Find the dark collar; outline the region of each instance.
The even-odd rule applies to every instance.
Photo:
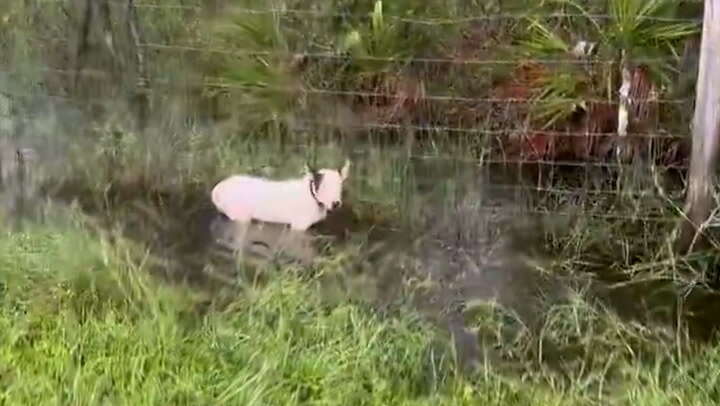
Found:
[[[316,183],[315,179],[311,178],[309,184],[310,193],[313,198],[321,211],[325,209],[325,208],[324,204],[319,201],[316,194],[316,189],[315,191],[314,185],[316,185]]]

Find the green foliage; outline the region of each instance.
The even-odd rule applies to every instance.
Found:
[[[550,0],[541,3],[530,13],[529,24],[517,47],[520,52],[529,57],[547,57],[551,59],[568,59],[575,44],[581,40],[597,43],[597,51],[592,60],[626,62],[632,65],[646,64],[654,81],[663,88],[673,83],[671,74],[675,69],[680,41],[698,32],[698,23],[678,19],[680,4],[673,0],[609,0],[606,7],[582,4],[573,0]],[[548,126],[568,117],[589,99],[611,98],[616,90],[607,85],[618,82],[619,68],[613,71],[601,66],[592,67],[574,63],[553,66],[554,75],[559,77],[548,79],[537,97],[538,119]],[[545,15],[552,12],[575,14],[571,17],[548,19]],[[609,18],[595,17],[606,13]]]
[[[559,53],[567,53],[573,47],[558,34],[543,24],[537,19],[531,19],[528,29],[529,33],[529,39],[520,39],[519,44],[529,55],[534,55],[553,56]]]
[[[435,13],[439,10],[435,7],[420,6],[413,3],[400,5],[396,2],[385,2],[377,0],[369,13],[369,22],[364,20],[348,24],[349,28],[344,31],[336,47],[339,52],[349,52],[351,56],[357,58],[353,62],[361,72],[383,72],[395,67],[401,67],[408,58],[417,56],[421,53],[434,53],[442,48],[443,40],[459,30],[458,24],[435,24],[423,25],[421,30],[402,18],[412,19],[433,18],[441,17],[449,13]],[[359,15],[364,14],[356,7],[352,10]]]
[[[579,111],[587,111],[588,107],[587,98],[593,97],[590,79],[583,71],[568,69],[567,71],[544,78],[540,83],[540,89],[533,95],[532,100],[536,103],[535,118],[544,123],[544,128],[548,128]]]
[[[236,4],[243,8],[276,10],[271,12],[251,13],[240,11],[235,14],[230,10],[219,25],[220,44],[225,48],[242,51],[237,57],[227,59],[227,67],[218,74],[231,83],[250,88],[255,96],[260,91],[255,88],[289,87],[298,76],[287,69],[294,53],[331,51],[349,56],[348,61],[340,64],[332,58],[310,58],[309,67],[303,77],[307,84],[342,88],[344,84],[362,82],[367,75],[398,72],[403,70],[409,58],[440,53],[448,41],[455,38],[461,32],[463,24],[448,24],[443,18],[457,18],[462,11],[454,1],[449,5],[440,1],[420,2],[406,0],[397,2],[336,0],[332,3],[310,7],[279,1],[268,4],[254,0],[245,0]],[[271,99],[272,111],[280,111],[282,95],[278,99]],[[244,105],[255,105],[268,94],[253,99]],[[296,14],[285,9],[309,10],[310,14]],[[408,20],[426,20],[426,23],[409,22]],[[291,101],[286,96],[284,102]]]
[[[38,64],[44,53],[51,53],[55,50],[47,44],[38,44],[35,37],[41,35],[51,38],[61,38],[66,35],[67,28],[63,23],[64,17],[58,4],[48,4],[43,7],[30,3],[16,0],[3,1],[0,7],[0,57],[1,70],[14,78],[5,82],[0,75],[0,91],[4,85],[26,97],[28,88],[32,88],[42,77],[42,72],[37,70]],[[23,89],[18,91],[15,87]]]
[[[432,338],[424,324],[409,318],[399,321],[383,321],[357,306],[346,304],[328,309],[314,292],[315,284],[287,274],[256,292],[203,316],[192,308],[195,301],[186,289],[168,287],[151,279],[136,261],[140,255],[77,231],[36,230],[30,233],[0,238],[0,285],[3,289],[0,295],[0,357],[2,361],[0,399],[9,404],[42,404],[46,402],[80,404],[107,402],[122,404],[194,403],[235,404],[284,404],[310,401],[331,404],[346,402],[386,404],[426,395],[443,387],[450,371],[446,361],[439,361],[434,376],[423,365],[431,360],[428,351]]]
[[[458,19],[462,16],[463,6],[457,2],[442,2],[436,1],[418,2],[410,0],[398,1],[353,1],[337,9],[346,12],[348,16],[342,23],[337,25],[336,38],[332,46],[335,52],[348,56],[347,62],[334,72],[339,87],[345,88],[349,87],[380,92],[385,92],[384,86],[390,86],[400,76],[407,77],[417,73],[419,65],[408,66],[413,58],[445,56],[453,41],[457,41],[467,24]]]
[[[608,47],[624,51],[630,63],[634,60],[640,60],[657,59],[657,61],[647,64],[653,77],[659,84],[667,86],[672,82],[671,72],[675,71],[680,41],[699,32],[699,24],[694,22],[675,22],[671,20],[679,15],[680,2],[669,0],[612,0],[610,4],[610,13],[611,19],[609,25],[605,30],[600,32],[603,42]],[[676,58],[674,62],[672,57]]]
[[[718,349],[713,347],[679,357],[677,343],[638,325],[631,325],[578,299],[550,311],[538,342],[527,334],[493,336],[490,348],[502,349],[505,361],[519,366],[523,372],[487,363],[479,374],[461,377],[437,340],[432,327],[406,311],[380,317],[367,307],[347,302],[329,304],[320,293],[319,280],[286,272],[275,273],[265,286],[248,286],[230,301],[215,301],[202,312],[197,304],[204,299],[185,287],[168,285],[146,274],[152,260],[141,248],[117,238],[113,244],[76,226],[62,229],[34,228],[23,233],[0,235],[0,400],[6,404],[91,404],[107,402],[115,404],[302,404],[432,405],[483,404],[493,405],[576,404],[664,404],[681,398],[686,404],[713,404],[718,401],[717,380]],[[512,319],[486,313],[475,318],[479,331],[511,332]],[[541,359],[557,359],[565,378],[535,363]]]
[[[212,31],[215,36],[212,43],[224,52],[212,54],[205,62],[211,68],[205,72],[210,74],[206,79],[208,90],[206,94],[210,96],[229,93],[233,101],[228,110],[242,111],[241,121],[251,128],[278,121],[294,107],[299,89],[290,73],[291,51],[296,50],[302,39],[282,30],[282,11],[271,11],[260,13],[247,13],[244,9],[253,9],[278,8],[279,4],[253,0],[237,2],[226,12],[221,20],[215,24]]]
[[[361,58],[357,63],[366,70],[377,70],[381,71],[395,64],[394,60],[401,60],[409,56],[412,48],[402,45],[410,45],[404,42],[405,37],[401,35],[401,28],[399,24],[386,21],[383,15],[383,1],[377,0],[371,15],[370,24],[360,29],[353,29],[343,37],[337,49],[341,52],[349,51],[353,57]],[[390,59],[390,61],[382,60],[377,61],[365,59],[369,57]]]
[[[609,43],[620,49],[629,50],[632,54],[632,50],[650,47],[671,46],[673,41],[684,38],[697,32],[698,27],[696,23],[688,22],[673,22],[672,18],[677,18],[679,6],[679,2],[667,0],[613,0],[609,2],[610,22],[605,34]],[[669,19],[669,21],[663,21],[657,19]]]

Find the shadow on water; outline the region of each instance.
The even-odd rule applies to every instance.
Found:
[[[627,319],[672,326],[682,323],[694,338],[710,340],[720,320],[718,295],[697,287],[681,292],[671,280],[631,281],[626,276],[602,270],[592,274],[549,272],[552,253],[545,248],[544,233],[554,227],[565,228],[571,220],[553,215],[527,215],[527,207],[552,206],[548,195],[519,188],[493,187],[500,185],[527,185],[534,188],[552,176],[536,166],[484,168],[450,159],[420,160],[389,154],[387,160],[395,159],[405,181],[396,187],[395,206],[401,205],[405,214],[387,208],[383,217],[367,209],[375,203],[360,199],[366,189],[362,175],[356,175],[342,208],[304,234],[291,233],[283,226],[253,223],[244,247],[236,246],[232,224],[210,205],[207,189],[184,190],[181,197],[168,192],[148,191],[140,187],[110,188],[101,200],[81,185],[67,183],[54,190],[53,197],[61,201],[77,201],[84,212],[96,216],[107,229],[119,225],[125,237],[142,242],[164,264],[159,268],[167,278],[213,289],[242,281],[258,282],[258,274],[252,273],[239,277],[234,250],[240,250],[250,270],[270,265],[310,268],[328,252],[350,251],[353,259],[340,278],[327,277],[327,293],[374,303],[379,309],[389,309],[399,302],[410,301],[418,310],[451,332],[461,359],[478,362],[482,352],[477,335],[467,325],[468,304],[489,300],[514,313],[522,326],[539,329],[548,306],[567,299],[571,293],[589,286],[586,293]],[[377,170],[355,158],[355,175]],[[564,197],[565,207],[579,207],[573,199],[580,199],[582,192]],[[568,176],[588,180],[587,172],[572,173]],[[15,193],[6,187],[3,195]]]

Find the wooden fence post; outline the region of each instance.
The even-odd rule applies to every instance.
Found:
[[[720,0],[705,0],[698,78],[696,89],[696,101],[692,132],[692,148],[688,187],[685,208],[686,217],[681,226],[677,249],[682,253],[686,253],[707,243],[703,232],[703,228],[714,208],[713,190],[715,185],[715,174],[720,142]]]

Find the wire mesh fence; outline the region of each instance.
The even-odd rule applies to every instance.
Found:
[[[276,2],[266,6],[226,8],[237,27],[229,41],[209,33],[200,34],[209,23],[203,15],[207,5],[179,2],[162,3],[106,0],[100,3],[109,9],[96,12],[130,18],[123,10],[138,10],[143,36],[137,43],[122,38],[121,21],[86,20],[70,7],[84,2],[45,0],[40,7],[58,7],[53,35],[34,34],[23,39],[58,53],[23,64],[9,64],[1,67],[0,93],[20,104],[26,96],[82,105],[105,102],[112,95],[135,95],[138,70],[127,53],[141,52],[149,64],[147,97],[157,101],[197,91],[206,99],[219,98],[242,116],[242,107],[266,105],[265,114],[282,123],[282,131],[304,133],[335,131],[379,137],[419,139],[421,144],[440,137],[449,142],[468,146],[460,153],[445,154],[418,149],[411,153],[416,160],[449,159],[477,167],[533,167],[533,179],[492,185],[499,189],[558,196],[582,196],[582,207],[592,207],[600,199],[636,199],[631,212],[594,210],[593,217],[669,222],[674,216],[643,214],[654,210],[637,206],[637,196],[662,194],[663,204],[677,204],[682,182],[663,191],[654,178],[669,172],[682,179],[689,153],[689,120],[694,94],[673,91],[671,84],[681,81],[681,75],[653,71],[658,65],[681,71],[684,59],[676,53],[657,49],[650,38],[637,39],[641,51],[629,57],[608,40],[620,18],[630,18],[647,30],[667,33],[681,24],[698,26],[700,17],[641,14],[629,17],[595,10],[579,12],[564,10],[507,13],[500,8],[481,14],[448,16],[378,14],[377,4],[361,14],[350,7],[304,7]],[[431,51],[421,47],[406,49],[407,26],[412,26],[415,33],[440,27],[457,28],[456,37],[437,38],[447,45],[442,51]],[[86,62],[100,57],[82,55],[83,46],[90,50],[87,26],[95,24],[105,45],[93,45],[96,53],[109,55],[110,64]],[[122,91],[88,94],[79,91],[92,79],[107,87],[122,82]],[[342,27],[336,32],[298,32],[313,27],[313,20],[325,20]],[[696,31],[682,31],[666,42],[678,47],[693,39]],[[575,45],[590,42],[606,50],[577,54]],[[346,106],[351,119],[329,118],[333,106]],[[354,38],[366,48],[355,50],[334,45]],[[587,30],[572,27],[578,24],[597,25],[599,34],[589,38]],[[486,25],[500,21],[514,25],[509,33]],[[6,85],[22,77],[32,77],[32,86]],[[641,182],[629,182],[623,172],[648,178]],[[33,114],[12,113],[19,120],[33,120]],[[629,116],[627,128],[622,128],[623,115]],[[503,38],[480,41],[481,35]],[[517,48],[518,38],[529,46]],[[536,50],[540,43],[549,49]]]

